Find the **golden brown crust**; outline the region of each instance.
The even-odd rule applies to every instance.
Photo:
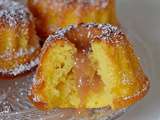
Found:
[[[136,103],[136,102],[144,97],[147,93],[150,87],[148,79],[146,78],[142,85],[145,87],[140,91],[131,96],[120,98],[116,99],[113,101],[114,109],[117,109],[126,108],[131,105]]]
[[[22,71],[17,74],[16,75],[7,73],[8,72],[4,73],[0,72],[0,80],[14,80],[18,78],[20,78],[29,74],[34,71],[35,71],[35,67],[36,68],[38,64],[37,62],[39,61],[38,59],[40,58],[38,57],[40,53],[40,49],[38,49],[31,55],[33,56],[26,56],[23,58],[21,59],[23,60],[18,59],[18,58],[14,60],[12,60],[6,63],[6,62],[5,60],[3,61],[0,60],[0,62],[4,63],[6,64],[1,65],[4,67],[6,66],[4,65],[11,64],[14,62],[12,61],[17,61],[17,62],[22,64],[19,65],[23,66],[30,67],[28,66],[32,63],[30,62],[36,62],[36,64],[31,67],[30,69],[25,69],[27,70]],[[26,62],[23,64],[21,62],[21,61]],[[7,71],[11,71],[13,70],[9,70]]]

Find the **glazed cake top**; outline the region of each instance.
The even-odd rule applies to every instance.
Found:
[[[113,26],[109,24],[99,24],[91,23],[87,23],[87,24],[71,25],[66,28],[57,30],[54,34],[49,36],[47,40],[47,41],[51,41],[55,39],[58,39],[65,38],[67,33],[74,29],[79,29],[81,27],[88,30],[87,33],[88,31],[87,39],[93,39],[91,40],[95,39],[104,40],[104,41],[117,44],[122,42],[125,37],[125,36],[122,30],[117,27]],[[95,30],[100,31],[100,34],[96,35],[93,33],[91,33],[90,29],[97,29]],[[80,32],[78,33],[81,34]],[[81,36],[83,35],[79,35]]]
[[[2,22],[9,25],[10,27],[14,26],[18,24],[24,25],[28,23],[28,19],[29,20],[31,15],[30,14],[29,10],[23,5],[22,5],[19,3],[14,1],[6,0],[0,0],[0,16],[1,22]]]

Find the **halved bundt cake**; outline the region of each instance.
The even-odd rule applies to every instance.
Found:
[[[134,53],[132,47],[127,38],[121,30],[116,27],[110,25],[100,24],[82,24],[75,26],[70,26],[64,29],[59,30],[49,37],[45,43],[43,48],[39,65],[35,76],[35,80],[29,95],[30,99],[35,106],[42,110],[56,108],[99,108],[103,107],[110,106],[115,109],[126,107],[134,103],[140,99],[145,95],[149,88],[149,82],[142,69],[137,58]]]

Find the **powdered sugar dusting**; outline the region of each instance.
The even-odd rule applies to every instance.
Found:
[[[18,24],[24,25],[28,23],[28,19],[30,19],[30,15],[29,11],[25,6],[20,4],[20,3],[14,1],[6,0],[0,0],[0,17],[1,21],[2,21],[12,27]]]
[[[37,57],[36,59],[29,62],[29,63],[17,65],[18,66],[14,68],[9,70],[5,69],[0,69],[0,73],[5,74],[14,75],[15,76],[26,71],[28,71],[32,69],[34,67],[39,63],[39,58]]]
[[[37,81],[36,76],[35,77],[34,75],[33,79],[32,83],[33,81],[33,86],[37,86],[41,84],[42,84],[42,80],[38,79]]]
[[[149,84],[150,84],[148,80],[145,85],[144,83],[142,90],[141,88],[141,90],[136,92],[134,95],[125,97],[124,96],[123,100],[129,100],[135,97],[140,95],[148,90]]]
[[[6,51],[2,54],[0,54],[0,59],[10,60],[14,58],[18,58],[26,55],[30,55],[34,53],[37,48],[32,47],[29,49],[22,49],[24,48],[19,49],[17,52],[16,51],[14,55],[12,51],[13,51],[15,50],[10,51]],[[11,57],[12,56],[14,57]]]
[[[91,38],[94,39],[98,38],[98,39],[114,43],[118,44],[119,43],[123,40],[125,35],[124,34],[121,29],[120,29],[117,27],[113,26],[109,24],[100,24],[90,23],[86,23],[88,24],[72,25],[71,25],[66,28],[57,30],[54,34],[49,36],[47,40],[48,41],[50,41],[56,39],[65,38],[65,34],[69,32],[71,29],[75,29],[79,27],[79,26],[82,27],[83,27],[89,30],[90,29],[91,29],[95,28],[100,30],[101,32],[101,34],[99,35],[95,35],[95,36],[89,31],[87,36],[86,36],[89,40],[89,37],[93,37]]]
[[[66,28],[62,29],[58,29],[54,34],[49,36],[46,41],[52,41],[54,39],[60,39],[65,38],[65,34],[71,30],[72,28],[76,28],[78,26],[76,25],[70,25]]]

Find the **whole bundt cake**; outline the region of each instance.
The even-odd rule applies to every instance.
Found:
[[[65,27],[70,24],[75,24],[89,22],[104,23],[117,24],[117,21],[115,13],[115,0],[28,0],[28,5],[30,9],[34,15],[36,19],[37,29],[39,36],[45,38],[49,35],[56,31],[57,27]]]
[[[145,95],[149,88],[149,82],[142,69],[137,58],[134,53],[132,47],[127,38],[122,31],[118,28],[108,24],[80,24],[76,26],[70,26],[65,29],[58,30],[52,35],[48,38],[43,47],[39,65],[35,76],[33,85],[29,94],[29,98],[36,107],[43,110],[55,108],[99,108],[109,106],[113,109],[117,109],[127,107],[140,99]]]
[[[33,17],[27,8],[19,3],[15,2],[16,1],[4,0],[0,0],[0,78],[4,77],[8,78],[17,76],[24,72],[29,71],[38,64],[38,56],[40,51],[39,40],[38,36],[36,35],[35,26],[34,22]]]

